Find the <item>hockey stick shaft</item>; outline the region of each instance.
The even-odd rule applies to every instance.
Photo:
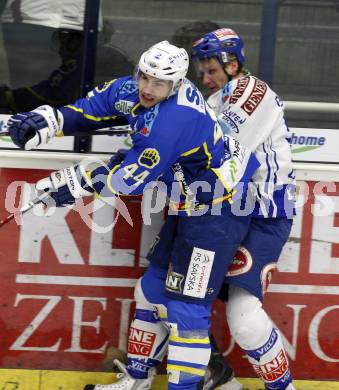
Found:
[[[30,210],[36,205],[42,202],[47,196],[48,198],[48,193],[44,193],[44,194],[40,196],[35,198],[29,202],[17,211],[14,213],[9,214],[7,217],[0,221],[0,228],[8,223],[14,219],[18,216],[21,216]]]
[[[105,129],[93,130],[85,132],[78,132],[71,134],[67,134],[64,136],[85,136],[104,135],[111,135],[109,136],[118,135],[125,135],[134,134],[135,131],[133,130],[128,126],[123,126],[121,127],[114,127]],[[0,131],[0,136],[10,136],[9,132],[7,131],[2,131],[1,133]]]

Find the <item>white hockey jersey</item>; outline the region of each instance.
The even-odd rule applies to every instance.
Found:
[[[253,184],[252,189],[256,198],[256,203],[253,216],[264,217],[292,217],[294,212],[295,178],[293,171],[291,149],[289,141],[290,133],[284,118],[283,103],[265,82],[249,75],[232,80],[222,89],[210,96],[208,103],[218,116],[218,120],[225,134],[230,135],[253,152],[261,164],[252,178]]]
[[[9,23],[18,22],[41,25],[53,28],[64,28],[76,30],[83,30],[85,7],[85,0],[53,0],[7,0],[4,10],[1,16],[1,21],[4,23]],[[99,22],[99,30],[102,30],[102,17],[100,13]]]

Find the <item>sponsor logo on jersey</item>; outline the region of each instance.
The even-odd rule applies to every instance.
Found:
[[[125,114],[130,114],[135,104],[136,103],[126,100],[119,100],[114,104],[115,109]]]
[[[166,283],[166,290],[173,292],[180,293],[182,292],[182,283],[184,279],[184,275],[169,270],[167,274]]]
[[[158,114],[159,109],[159,105],[155,105],[149,109],[143,117],[144,121],[143,127],[141,128],[140,133],[141,134],[148,137],[150,134],[155,120]]]
[[[138,160],[139,165],[143,166],[150,169],[159,164],[160,160],[160,156],[157,150],[153,148],[146,148],[139,157]]]
[[[253,263],[253,259],[250,253],[246,248],[241,246],[238,249],[234,256],[231,264],[226,275],[230,277],[235,276],[241,275],[249,271],[252,267]]]
[[[148,332],[143,330],[132,327],[130,327],[128,341],[128,353],[133,354],[145,356],[150,356],[156,337],[156,334],[152,332]]]
[[[205,103],[204,99],[201,93],[197,89],[194,85],[189,82],[187,82],[183,84],[183,85],[179,90],[177,100],[177,104],[180,105],[186,106],[198,111],[203,114],[206,114],[206,110]]]
[[[153,254],[155,249],[155,248],[160,241],[160,237],[157,235],[154,240],[152,244],[151,245],[150,250],[149,248],[148,254]]]
[[[148,136],[150,132],[150,131],[147,127],[143,127],[140,131],[141,134],[145,136]]]
[[[243,95],[250,81],[250,77],[243,77],[239,79],[238,80],[237,84],[232,94],[230,97],[230,104],[235,104]]]
[[[233,141],[234,145],[234,148],[232,152],[233,153],[233,157],[237,158],[240,163],[242,164],[244,160],[246,152],[244,148],[242,146],[241,148],[240,142],[234,139]]]
[[[237,112],[232,111],[230,107],[227,107],[227,109],[221,113],[221,126],[223,127],[224,124],[226,124],[227,128],[232,131],[236,133],[239,133],[239,128],[238,126],[243,124],[246,122],[246,118],[241,118]]]
[[[176,179],[180,184],[182,193],[186,196],[185,203],[176,203],[170,202],[171,207],[175,210],[182,211],[186,210],[187,211],[197,211],[205,207],[202,205],[200,205],[196,198],[195,194],[189,186],[186,180],[184,172],[180,163],[175,163],[172,167],[173,172]]]
[[[208,284],[214,260],[215,252],[206,250],[196,247],[194,247],[186,277],[183,293],[185,295],[197,298],[204,298],[207,292]]]
[[[260,80],[256,79],[255,82],[254,86],[251,93],[247,99],[243,104],[241,107],[248,115],[251,115],[259,105],[260,103],[264,97],[267,91],[267,84],[264,82]]]

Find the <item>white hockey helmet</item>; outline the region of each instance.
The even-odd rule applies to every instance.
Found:
[[[176,92],[187,73],[189,65],[189,56],[184,48],[180,48],[171,44],[167,41],[161,41],[151,47],[141,55],[138,66],[138,70],[146,74],[162,80],[171,81],[172,85],[169,96]]]

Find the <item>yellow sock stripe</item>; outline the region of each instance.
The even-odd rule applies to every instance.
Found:
[[[200,376],[204,376],[205,374],[205,370],[203,370],[191,367],[183,366],[168,364],[167,367],[167,371],[171,370],[185,372]]]
[[[196,339],[192,338],[185,338],[177,336],[171,335],[170,334],[169,341],[171,341],[189,344],[209,344],[210,342],[210,341],[209,337]]]
[[[159,318],[163,320],[167,319],[167,313],[164,313],[158,312]]]

